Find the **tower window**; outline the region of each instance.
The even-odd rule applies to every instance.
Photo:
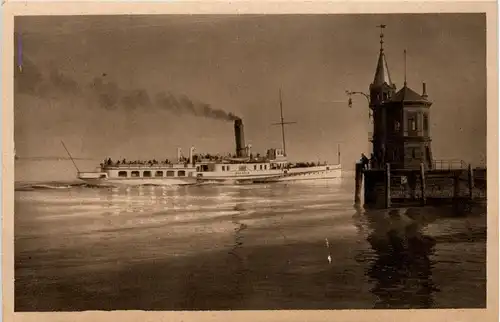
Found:
[[[387,93],[383,93],[383,99],[384,101],[387,100],[388,96]]]
[[[423,116],[423,127],[424,131],[427,131],[428,129],[428,116],[429,115],[425,114]]]
[[[408,121],[408,126],[411,131],[416,131],[416,122],[414,118],[409,118]]]

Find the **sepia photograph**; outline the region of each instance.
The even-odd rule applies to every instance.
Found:
[[[13,214],[14,312],[68,312],[129,310],[176,311],[487,309],[487,216],[487,174],[487,21],[485,13],[213,14],[28,15],[14,17],[12,66],[13,70]]]

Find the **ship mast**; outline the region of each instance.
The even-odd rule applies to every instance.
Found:
[[[273,125],[281,125],[282,136],[282,140],[283,152],[284,156],[286,156],[286,148],[285,133],[284,126],[287,125],[291,124],[295,124],[297,122],[286,122],[284,121],[283,112],[282,93],[282,92],[280,87],[279,92],[280,108],[280,112],[281,122],[272,124]]]
[[[73,164],[77,171],[77,173],[80,173],[80,171],[74,160],[69,151],[66,147],[63,141],[61,139],[61,142],[63,146],[71,160]]]

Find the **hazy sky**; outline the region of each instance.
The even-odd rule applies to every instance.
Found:
[[[209,112],[221,119],[231,112],[244,119],[246,143],[251,143],[254,151],[264,152],[268,148],[281,146],[281,129],[270,124],[279,121],[279,87],[283,90],[284,118],[298,123],[287,127],[287,150],[291,159],[322,160],[336,161],[337,143],[341,144],[343,163],[350,167],[368,147],[368,109],[364,97],[355,97],[352,110],[347,107],[346,89],[367,92],[374,75],[379,49],[379,23],[387,24],[385,46],[391,77],[399,89],[403,83],[403,49],[407,50],[407,77],[409,86],[420,93],[425,80],[431,102],[431,128],[433,156],[437,159],[460,159],[478,164],[486,153],[486,36],[485,16],[481,14],[400,14],[392,15],[192,16],[140,16],[28,17],[16,18],[15,28],[22,38],[22,72],[15,68],[15,140],[18,156],[65,156],[60,140],[64,141],[74,156],[89,158],[163,159],[174,156],[179,145],[186,153],[192,144],[201,152],[234,152],[233,122],[204,116]]]

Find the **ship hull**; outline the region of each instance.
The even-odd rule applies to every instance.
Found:
[[[342,170],[340,165],[323,165],[323,166],[283,169],[278,170],[276,169],[264,171],[248,171],[198,172],[194,169],[188,169],[188,176],[150,177],[132,177],[128,175],[124,177],[118,177],[119,172],[126,172],[124,171],[112,170],[105,172],[80,172],[78,178],[90,185],[103,186],[119,186],[126,185],[130,186],[149,185],[189,185],[209,183],[215,183],[236,184],[243,183],[247,184],[256,183],[288,182],[297,181],[326,180],[340,178],[342,174]],[[152,173],[147,167],[140,171]],[[172,168],[178,171],[185,171],[184,169],[178,168]]]
[[[300,181],[323,180],[330,180],[337,179],[341,178],[342,174],[342,170],[340,165],[330,165],[328,166],[323,166],[307,168],[299,168],[291,169],[281,176],[276,178],[270,178],[262,180],[255,180],[255,182],[264,182],[268,183],[273,182],[287,182]]]
[[[199,182],[209,182],[232,183],[263,183],[282,182],[320,180],[327,180],[340,178],[342,174],[342,170],[340,165],[325,165],[327,166],[322,166],[302,168],[295,168],[284,170],[272,170],[267,173],[257,175],[247,174],[248,173],[236,175],[226,174],[224,177],[216,174],[210,174],[204,173],[203,177],[199,178]]]
[[[103,186],[129,186],[152,185],[164,186],[183,185],[192,185],[197,183],[197,180],[194,178],[151,178],[123,179],[116,178],[104,179],[85,179],[79,178],[90,185]]]

